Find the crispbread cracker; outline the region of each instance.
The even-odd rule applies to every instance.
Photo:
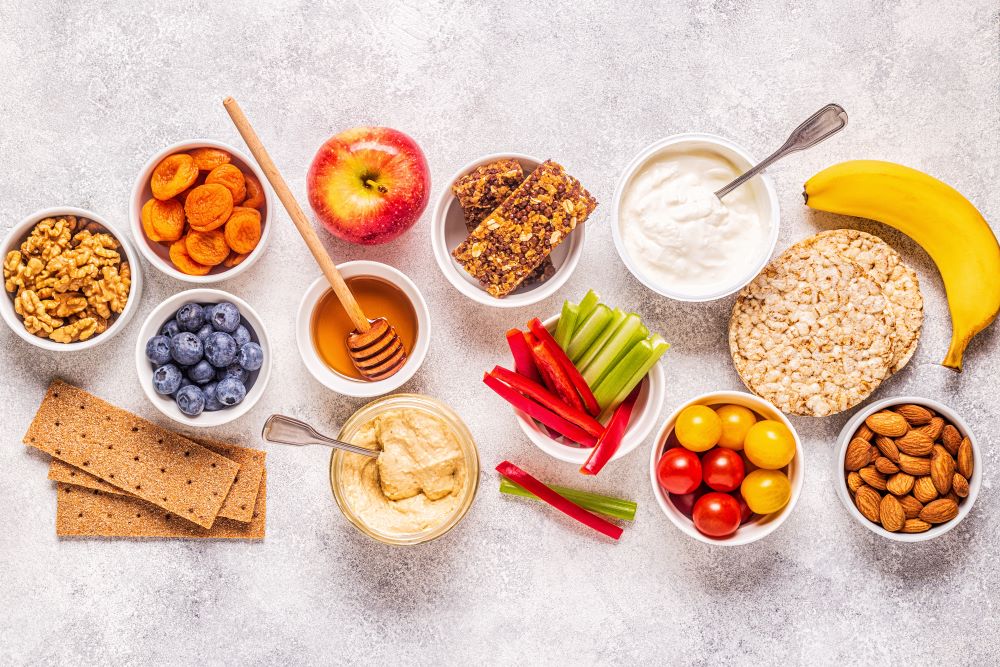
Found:
[[[205,529],[135,497],[109,494],[96,490],[61,483],[57,484],[57,507],[56,530],[58,536],[99,537],[138,537],[232,539],[264,539],[266,526],[266,472],[260,481],[250,523],[243,523],[220,517],[210,529]]]
[[[266,453],[262,451],[204,438],[192,438],[193,441],[226,457],[240,465],[240,469],[229,492],[218,514],[218,518],[227,518],[246,523],[251,520],[257,493],[264,470]],[[55,481],[98,490],[115,495],[132,495],[84,471],[56,458],[51,458],[48,478]]]
[[[731,354],[740,377],[751,391],[771,401],[782,411],[802,415],[822,416],[846,410],[864,400],[884,379],[892,365],[895,325],[892,310],[880,287],[859,265],[845,257],[827,255],[808,245],[800,243],[790,248],[769,264],[757,278],[741,291],[733,308],[729,333]]]
[[[24,442],[156,505],[206,528],[210,528],[232,486],[239,469],[238,464],[191,441],[97,398],[80,389],[56,380],[51,385],[25,437]]]

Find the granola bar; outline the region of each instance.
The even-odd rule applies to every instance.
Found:
[[[540,165],[502,204],[480,223],[452,253],[470,275],[477,279],[492,296],[503,297],[520,285],[578,225],[584,222],[598,204],[575,178],[566,173],[561,165],[550,160]]]

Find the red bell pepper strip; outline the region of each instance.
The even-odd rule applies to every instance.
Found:
[[[618,449],[627,430],[633,409],[642,384],[635,387],[627,397],[614,411],[603,433],[599,438],[597,444],[580,470],[583,475],[597,475],[610,460]]]
[[[587,413],[567,405],[557,396],[539,384],[528,379],[521,375],[503,367],[497,366],[488,374],[500,380],[527,397],[535,401],[594,436],[599,438],[604,432],[604,427],[595,419]]]
[[[543,483],[513,464],[507,461],[503,461],[495,468],[501,475],[530,492],[540,499],[574,519],[603,534],[615,540],[620,539],[623,529],[591,513],[557,493]]]
[[[565,403],[582,411],[586,409],[580,396],[569,377],[565,372],[559,362],[553,355],[551,347],[546,345],[533,335],[529,335],[529,341],[536,365],[542,377],[545,384],[552,392],[557,394]]]
[[[488,373],[483,378],[484,383],[514,407],[546,426],[575,442],[587,447],[593,447],[598,439],[584,430],[531,399],[524,396],[514,389]]]
[[[527,323],[532,333],[556,361],[580,397],[585,408],[591,415],[596,417],[600,412],[600,407],[591,389],[571,360],[561,348],[538,318],[533,318]]]
[[[516,371],[527,378],[536,382],[540,382],[541,378],[539,374],[529,345],[524,333],[518,329],[511,329],[506,334],[508,345],[512,354]]]

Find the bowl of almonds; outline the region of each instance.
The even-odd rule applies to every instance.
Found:
[[[951,409],[935,400],[919,397],[901,397],[879,401],[858,412],[845,426],[839,437],[839,454],[837,458],[838,495],[850,514],[860,523],[878,534],[893,540],[908,542],[922,541],[942,535],[960,522],[972,508],[981,485],[981,469],[978,442],[963,419]]]

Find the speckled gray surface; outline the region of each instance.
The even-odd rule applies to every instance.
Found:
[[[431,257],[427,213],[408,235],[384,247],[360,249],[327,240],[335,259],[370,258],[400,267],[420,284],[431,307],[435,334],[425,365],[405,389],[435,395],[458,409],[478,439],[484,469],[479,496],[464,523],[442,540],[410,550],[382,546],[357,533],[339,513],[329,493],[325,451],[269,448],[268,538],[258,545],[169,541],[59,541],[54,534],[54,494],[43,459],[19,443],[48,381],[58,375],[145,416],[160,418],[139,391],[131,357],[139,322],[161,299],[185,287],[149,268],[140,312],[124,334],[94,352],[73,356],[42,353],[0,330],[2,442],[0,446],[0,663],[246,664],[542,662],[707,664],[884,662],[984,664],[1000,656],[996,601],[1000,595],[995,392],[1000,371],[997,327],[975,339],[960,377],[937,365],[950,330],[940,281],[928,257],[909,240],[877,224],[810,213],[801,205],[800,183],[822,166],[851,157],[883,158],[923,168],[961,189],[991,221],[1000,217],[998,8],[991,0],[962,2],[743,3],[685,1],[669,3],[582,3],[580,11],[546,11],[540,3],[206,3],[201,6],[161,3],[135,14],[132,3],[0,3],[0,103],[0,231],[37,208],[63,204],[92,208],[124,228],[134,175],[151,153],[174,141],[202,135],[243,146],[219,103],[226,93],[237,96],[300,197],[312,152],[332,133],[356,124],[400,127],[421,142],[431,165],[435,192],[456,168],[483,153],[510,150],[556,157],[604,203],[591,220],[582,264],[564,289],[539,307],[511,312],[478,308],[447,285]],[[542,507],[498,496],[492,465],[507,457],[553,482],[584,486],[574,468],[548,459],[519,433],[508,411],[478,383],[482,370],[504,358],[502,331],[595,285],[609,301],[638,311],[674,345],[664,360],[669,389],[663,414],[699,392],[740,386],[728,358],[725,331],[731,300],[689,306],[657,298],[631,278],[612,250],[608,207],[618,172],[642,146],[674,132],[707,131],[728,135],[762,156],[808,113],[831,99],[847,107],[852,121],[843,135],[771,169],[784,209],[779,249],[816,230],[848,225],[881,234],[917,267],[928,304],[923,340],[910,366],[880,389],[875,397],[913,393],[942,399],[963,413],[982,437],[987,475],[977,506],[966,521],[939,541],[899,546],[856,526],[839,504],[832,485],[833,440],[848,416],[794,420],[805,441],[806,479],[801,502],[785,525],[763,542],[737,549],[708,547],[682,536],[656,508],[647,479],[648,444],[594,480],[590,487],[639,501],[638,518],[615,544]],[[332,395],[308,376],[294,348],[292,318],[300,292],[318,275],[282,211],[268,253],[250,274],[221,285],[258,307],[277,345],[272,382],[262,403],[243,419],[212,434],[254,440],[267,413],[280,410],[334,428],[363,402]]]

